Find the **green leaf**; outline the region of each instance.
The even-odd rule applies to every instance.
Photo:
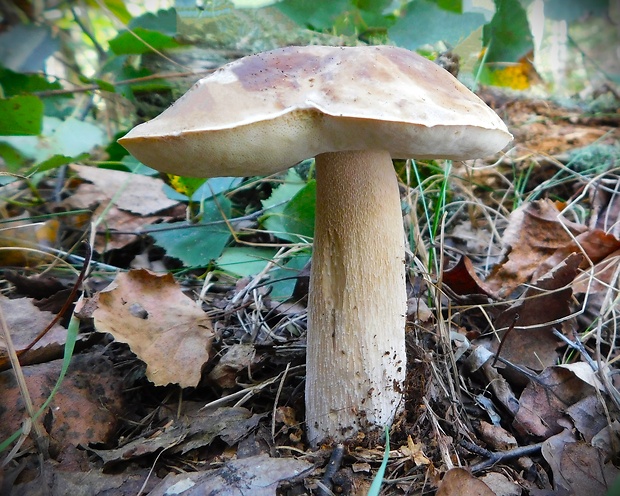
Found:
[[[490,23],[483,27],[483,45],[487,47],[487,52],[485,56],[487,64],[499,62],[516,62],[533,50],[533,39],[529,27],[526,11],[517,0],[495,0],[496,12]]]
[[[42,172],[54,169],[66,164],[78,162],[88,157],[88,154],[84,153],[74,157],[62,155],[55,155],[44,161],[40,163],[29,171],[28,171],[27,175],[37,172]]]
[[[39,163],[44,161],[55,155],[62,155],[73,157],[89,152],[96,146],[103,145],[105,138],[104,132],[98,126],[73,118],[69,118],[63,121],[57,118],[44,116],[43,121],[43,130],[39,136],[11,136],[1,137],[0,140],[8,143],[15,148],[23,155]]]
[[[545,0],[544,5],[544,12],[545,18],[556,20],[561,20],[569,22],[573,22],[589,14],[595,16],[604,16],[608,14],[609,10],[609,0]]]
[[[109,9],[116,18],[125,24],[129,23],[132,17],[125,5],[125,0],[103,0],[104,5]],[[89,5],[93,5],[97,6],[100,4],[94,0],[89,1]]]
[[[442,9],[460,14],[464,11],[463,10],[462,0],[435,0],[438,6]]]
[[[311,180],[301,189],[296,194],[285,206],[281,211],[273,212],[265,219],[263,223],[266,229],[270,231],[279,238],[295,243],[302,241],[306,241],[312,238],[314,234],[314,227],[316,196],[316,180]]]
[[[408,5],[406,13],[387,31],[390,39],[400,46],[414,50],[425,44],[432,44],[441,41],[453,46],[457,44],[485,23],[484,15],[480,13],[467,13],[459,14],[446,10],[427,0],[419,0],[414,3]]]
[[[264,209],[268,210],[268,215],[278,212],[281,212],[285,207],[285,203],[287,202],[304,187],[306,183],[299,175],[295,169],[289,169],[283,183],[273,190],[271,196],[267,199],[261,202]]]
[[[246,277],[256,275],[263,271],[276,254],[276,250],[272,249],[255,247],[231,247],[224,249],[222,254],[216,261],[216,265],[221,269],[229,273],[239,277]]]
[[[350,0],[336,0],[319,2],[303,0],[284,0],[274,6],[298,24],[302,26],[307,26],[317,30],[328,30],[332,27],[339,16],[348,9],[353,7]]]
[[[0,99],[0,115],[3,117],[0,120],[0,135],[9,136],[35,136],[41,133],[44,108],[43,102],[38,97],[30,95],[20,95],[5,99]]]
[[[26,164],[27,159],[17,150],[13,147],[7,143],[0,142],[0,157],[6,165],[8,172],[14,173],[18,173],[22,167]]]
[[[205,202],[204,207],[204,214],[201,224],[188,224],[186,221],[148,227],[149,233],[154,239],[157,244],[166,250],[167,255],[179,259],[186,267],[203,267],[220,257],[231,236],[226,224],[222,222],[223,216],[230,217],[231,211],[231,205],[230,200],[223,196],[219,196],[216,203],[212,200]],[[179,229],[171,230],[165,230],[171,227],[179,227]]]
[[[94,83],[98,85],[101,90],[113,93],[117,92],[116,91],[115,86],[112,84],[104,80],[98,78],[94,78]]]
[[[149,30],[140,27],[133,29],[133,34],[128,31],[122,31],[113,39],[109,41],[110,48],[116,55],[137,54],[142,54],[150,52],[154,49],[157,50],[163,50],[180,47],[180,45],[175,39],[170,36],[157,31]]]
[[[289,261],[282,266],[276,267],[269,272],[270,285],[272,289],[270,293],[270,297],[277,300],[282,301],[289,300],[294,291],[297,282],[297,278],[302,270],[307,264],[311,257],[310,250],[304,250],[291,257]]]
[[[206,180],[204,179],[198,179],[196,184],[200,183],[198,188],[194,190],[190,197],[179,192],[167,185],[164,186],[164,190],[168,198],[179,201],[184,202],[190,201],[195,202],[201,202],[212,197],[229,191],[235,187],[243,181],[243,178],[235,177],[217,177]]]
[[[161,33],[173,36],[177,34],[177,11],[173,8],[165,10],[160,10],[155,13],[148,12],[132,20],[129,25],[130,29],[142,28],[148,30],[157,31]]]
[[[43,76],[38,74],[22,74],[0,66],[0,85],[6,97],[22,94],[34,93],[34,92],[51,90],[62,89],[61,85],[58,81],[50,82]],[[66,97],[71,95],[64,95]]]

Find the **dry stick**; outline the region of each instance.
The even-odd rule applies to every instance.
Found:
[[[475,473],[490,467],[500,462],[533,454],[540,452],[543,442],[532,445],[523,446],[508,450],[499,452],[490,451],[464,440],[459,443],[459,444],[469,451],[478,455],[486,457],[487,459],[469,468],[471,472]]]
[[[41,424],[36,420],[34,408],[20,363],[12,340],[10,331],[1,306],[0,307],[0,327],[6,343],[7,351],[13,369],[16,377],[20,392],[23,398],[27,413],[32,422],[33,432],[33,437],[40,454],[46,459],[49,457],[48,448],[45,435],[41,427]]]
[[[334,493],[331,490],[333,486],[333,477],[339,469],[345,452],[343,444],[337,444],[333,451],[322,478],[320,482],[321,483],[318,488],[318,492],[319,496],[326,496]]]
[[[274,402],[274,405],[272,413],[272,419],[271,432],[272,440],[275,440],[275,434],[276,412],[278,403],[283,387],[287,374],[290,368],[290,361],[286,367],[283,373],[282,372],[282,377],[280,381]]]
[[[219,406],[237,398],[242,397],[234,406],[240,406],[252,396],[268,386],[280,380],[284,373],[283,371],[280,374],[259,384],[247,387],[241,390],[208,403],[201,408],[200,411],[217,406]],[[305,368],[305,365],[297,365],[299,366],[292,367],[286,370],[286,372],[296,372]]]

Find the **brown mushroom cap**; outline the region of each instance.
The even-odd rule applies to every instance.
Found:
[[[265,175],[285,169],[304,159],[328,152],[377,149],[388,150],[393,158],[442,158],[460,160],[483,157],[501,150],[512,138],[504,123],[486,104],[446,71],[427,59],[407,50],[389,46],[350,47],[305,46],[283,48],[246,57],[225,66],[199,81],[172,106],[159,116],[133,129],[119,142],[142,162],[165,172],[200,177]]]

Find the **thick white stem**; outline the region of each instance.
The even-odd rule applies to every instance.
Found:
[[[392,422],[402,403],[406,363],[404,335],[406,304],[403,225],[397,181],[389,153],[381,151],[323,153],[316,158],[317,190],[315,232],[308,312],[306,395],[306,417],[308,437],[312,446],[329,439],[342,440],[353,438],[358,431],[367,432],[380,429]]]

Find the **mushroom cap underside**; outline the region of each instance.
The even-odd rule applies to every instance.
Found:
[[[289,167],[302,160],[327,152],[373,149],[388,150],[394,158],[445,158],[459,160],[483,157],[501,150],[512,138],[505,125],[496,113],[450,74],[432,62],[408,50],[389,46],[349,47],[308,46],[289,47],[245,57],[229,64],[197,82],[185,95],[159,116],[135,128],[118,141],[143,163],[169,173],[192,176],[238,176],[273,173]]]

